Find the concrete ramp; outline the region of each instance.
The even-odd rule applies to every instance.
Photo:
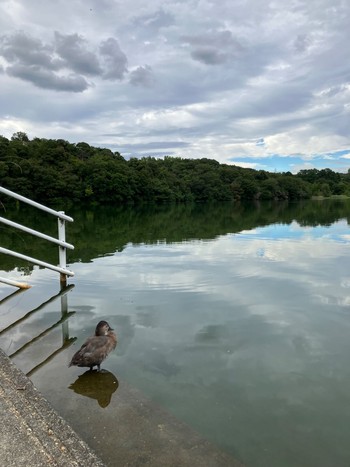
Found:
[[[104,464],[97,456],[63,419],[55,412],[51,406],[36,389],[28,378],[12,364],[9,358],[0,349],[0,464],[9,467],[29,466],[33,467],[54,466],[103,466]]]
[[[114,408],[110,416],[101,420],[102,426],[92,426],[78,427],[80,437],[73,429],[52,407],[31,382],[11,361],[0,349],[0,464],[9,467],[36,466],[90,466],[171,467],[243,467],[241,463],[236,461],[199,436],[196,432],[148,400],[138,391],[126,383],[121,383],[113,396]],[[79,413],[87,407],[84,396],[78,398],[71,409]],[[113,436],[106,436],[107,432]]]

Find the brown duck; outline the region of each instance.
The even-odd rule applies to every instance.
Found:
[[[73,356],[69,366],[88,367],[92,370],[94,366],[97,366],[98,370],[100,370],[100,365],[106,358],[111,351],[115,349],[117,342],[116,336],[112,329],[106,321],[100,321],[97,325],[95,331],[95,336],[89,337],[79,350]]]

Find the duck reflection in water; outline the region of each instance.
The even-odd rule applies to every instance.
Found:
[[[69,366],[89,367],[91,372],[96,365],[99,371],[100,369],[100,365],[106,358],[111,351],[115,349],[117,342],[116,336],[112,329],[106,321],[100,321],[96,327],[94,336],[88,338],[79,350],[73,356]]]
[[[111,372],[102,369],[101,371],[93,371],[89,370],[78,377],[76,381],[69,386],[75,393],[97,400],[98,404],[103,408],[107,407],[111,400],[113,393],[117,390],[119,383],[116,377]]]

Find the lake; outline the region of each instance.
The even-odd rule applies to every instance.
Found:
[[[0,275],[28,283],[33,287],[1,302],[0,345],[53,405],[111,466],[113,461],[110,430],[104,432],[102,441],[97,434],[106,427],[113,431],[113,392],[99,400],[79,394],[71,385],[86,370],[66,367],[72,355],[93,331],[99,319],[106,319],[118,334],[118,348],[102,366],[111,373],[115,388],[124,381],[216,445],[250,467],[344,467],[350,465],[350,257],[350,200],[325,200],[288,203],[281,202],[106,208],[67,209],[66,213],[74,218],[74,224],[67,224],[67,241],[75,245],[75,250],[68,252],[69,267],[76,275],[67,282],[75,286],[63,297],[55,297],[59,290],[58,274],[9,257],[0,256]],[[57,248],[0,224],[1,245],[57,264]],[[56,236],[56,221],[46,214],[21,205],[1,215]],[[0,300],[14,291],[11,287],[0,284]],[[66,307],[65,320],[61,320],[62,307]]]

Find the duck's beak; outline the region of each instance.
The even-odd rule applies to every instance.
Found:
[[[109,331],[114,331],[114,329],[110,327],[109,326]]]

